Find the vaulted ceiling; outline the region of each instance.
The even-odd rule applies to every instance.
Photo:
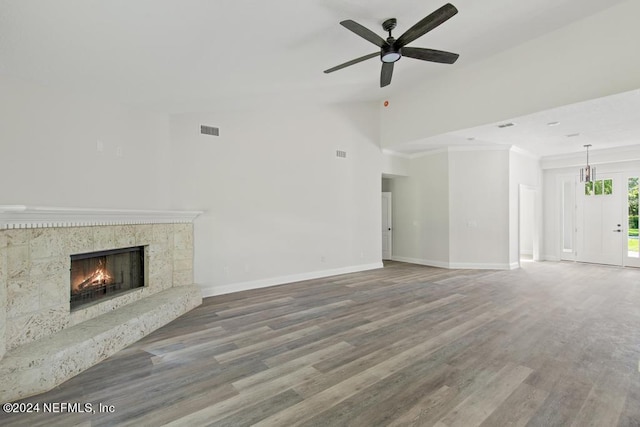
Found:
[[[432,79],[454,67],[463,67],[622,2],[618,0],[538,0],[531,2],[504,0],[452,0],[459,13],[439,27],[413,42],[411,46],[432,48],[460,53],[460,59],[453,65],[437,64],[402,58],[396,65],[391,86],[379,88],[380,60],[375,58],[330,74],[323,74],[323,70],[360,56],[375,52],[377,48],[339,25],[343,19],[352,19],[385,37],[381,24],[386,18],[397,17],[396,37],[422,18],[443,5],[445,1],[385,0],[282,0],[275,2],[239,0],[0,0],[0,74],[137,107],[170,113],[251,108],[298,103],[314,105],[382,100],[394,94],[405,92],[426,79]],[[584,124],[594,125],[593,117],[588,113],[602,108],[591,105],[585,111],[577,107],[538,117],[543,122],[560,121],[564,127],[559,136],[582,131]],[[448,135],[453,140],[482,139],[489,143],[500,143],[499,136],[482,127]],[[522,121],[510,132],[534,132]],[[637,112],[639,95],[623,101]],[[546,127],[535,138],[547,138],[551,128]],[[621,115],[640,123],[636,116],[626,111]],[[634,127],[625,138],[640,134]],[[432,149],[434,145],[426,143],[421,149]],[[404,148],[407,153],[419,148]],[[552,149],[538,154],[553,154]]]

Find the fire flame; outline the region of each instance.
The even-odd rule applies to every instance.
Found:
[[[102,286],[111,282],[112,282],[113,278],[108,272],[104,265],[103,261],[100,261],[96,270],[84,278],[82,278],[80,282],[73,287],[75,292],[77,292],[89,288],[98,286]]]
[[[98,285],[102,285],[106,283],[112,279],[112,278],[104,268],[101,268],[95,272],[93,276],[93,279],[88,286]]]

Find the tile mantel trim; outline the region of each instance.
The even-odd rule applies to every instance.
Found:
[[[12,229],[89,226],[116,225],[156,224],[165,223],[190,223],[204,211],[142,210],[103,209],[83,208],[46,207],[15,205],[0,205],[0,229]]]

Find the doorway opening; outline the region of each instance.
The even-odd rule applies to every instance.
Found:
[[[391,260],[392,256],[392,192],[382,192],[382,225],[381,229],[382,235],[382,260]]]
[[[392,194],[391,189],[392,183],[390,178],[384,178],[383,176],[382,181],[381,215],[381,227],[382,255],[381,253],[382,260],[392,260],[392,254],[393,240],[392,233],[393,233],[392,226]]]
[[[520,266],[523,263],[537,261],[540,259],[539,253],[537,219],[537,188],[525,185],[520,185],[519,190],[519,237],[518,242],[519,260]]]

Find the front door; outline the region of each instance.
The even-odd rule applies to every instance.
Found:
[[[623,184],[621,174],[610,174],[605,176],[598,176],[596,181],[589,183],[578,183],[576,192],[577,204],[576,227],[576,237],[577,249],[576,260],[582,262],[616,265],[623,265],[623,245],[626,235],[626,227],[623,221],[623,198],[627,193],[626,188]]]

